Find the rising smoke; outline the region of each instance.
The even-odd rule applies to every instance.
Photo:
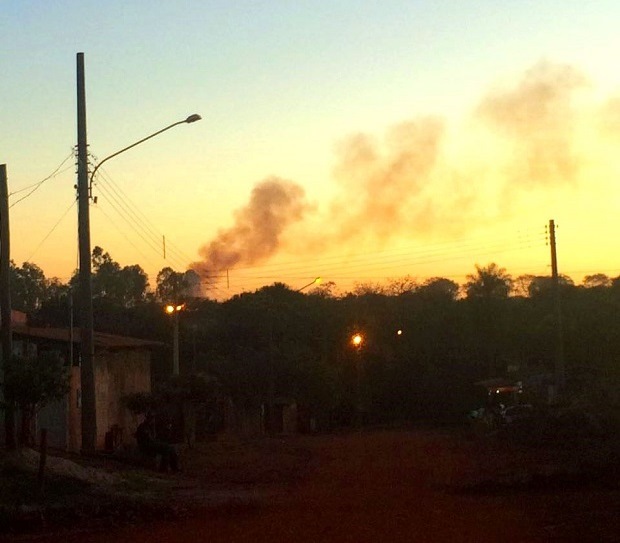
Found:
[[[199,252],[203,260],[190,266],[202,276],[207,278],[215,273],[241,265],[249,265],[262,262],[277,252],[280,246],[280,239],[283,233],[290,224],[302,220],[309,207],[305,200],[305,193],[303,188],[289,181],[274,177],[264,180],[253,188],[248,205],[235,212],[235,223],[233,227],[220,231],[214,240],[201,248]]]
[[[253,189],[248,205],[235,213],[235,224],[200,249],[203,260],[191,266],[204,277],[235,266],[262,263],[282,250],[295,251],[287,242],[286,231],[294,227],[297,239],[303,235],[304,252],[326,250],[360,241],[373,242],[378,246],[405,233],[418,237],[449,228],[461,232],[486,213],[509,214],[516,193],[573,184],[579,182],[582,159],[575,135],[584,121],[576,102],[577,93],[589,86],[586,77],[573,67],[541,61],[525,73],[517,84],[507,89],[495,89],[484,96],[468,120],[480,139],[460,160],[449,144],[447,121],[439,117],[422,117],[393,126],[382,140],[366,134],[356,134],[344,140],[337,148],[333,179],[337,190],[334,198],[322,211],[320,232],[307,226],[308,219],[317,220],[317,210],[306,201],[303,187],[276,177],[263,181]],[[620,99],[608,101],[594,116],[598,134],[620,135]],[[467,141],[471,134],[457,132],[453,141]]]
[[[514,90],[492,92],[482,101],[477,110],[480,119],[496,130],[499,137],[506,137],[511,141],[514,159],[508,163],[506,188],[561,183],[577,180],[579,160],[573,147],[577,116],[573,103],[575,92],[586,85],[587,79],[573,67],[556,65],[545,62],[541,62],[525,73],[521,81]]]

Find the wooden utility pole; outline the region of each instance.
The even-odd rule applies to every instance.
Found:
[[[549,224],[551,255],[552,276],[554,289],[555,311],[556,345],[555,371],[556,393],[561,393],[565,385],[564,341],[563,336],[562,308],[561,303],[561,293],[558,270],[556,245],[555,228],[554,220],[550,220]]]
[[[81,375],[81,440],[82,452],[88,454],[95,452],[97,432],[96,421],[96,405],[94,367],[94,331],[92,293],[90,231],[89,206],[89,187],[86,118],[84,53],[77,53],[77,106],[78,198],[78,233],[79,255],[79,299],[80,333]]]
[[[12,352],[12,334],[11,311],[10,282],[10,239],[7,172],[5,164],[0,164],[0,321],[0,328],[2,359],[2,364],[0,368],[0,380],[5,403],[5,444],[8,449],[16,448],[15,433],[15,413],[13,401],[5,395],[4,385],[7,369]]]

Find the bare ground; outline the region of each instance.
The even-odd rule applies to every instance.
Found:
[[[49,533],[12,536],[13,540],[61,541],[90,543],[113,541],[149,542],[257,542],[400,542],[611,542],[620,541],[620,490],[617,473],[605,461],[605,452],[592,447],[540,449],[525,448],[461,430],[400,429],[318,436],[278,438],[248,442],[221,440],[182,453],[183,475],[160,477],[148,472],[137,472],[110,462],[97,467],[119,475],[137,478],[157,499],[157,506],[144,515],[116,524],[113,517],[66,531],[56,525],[48,527]]]

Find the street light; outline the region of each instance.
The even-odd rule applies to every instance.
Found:
[[[300,292],[313,285],[318,284],[321,282],[322,278],[320,277],[316,277],[313,281],[296,290],[296,292]]]
[[[174,305],[170,304],[165,307],[166,313],[174,316],[173,335],[173,369],[172,371],[173,375],[179,375],[179,313],[185,308],[185,304],[180,304]]]
[[[364,341],[364,337],[362,333],[357,332],[352,335],[350,341],[357,354],[357,358],[355,366],[355,375],[356,379],[355,384],[355,397],[356,404],[355,408],[356,414],[356,424],[358,428],[361,428],[362,422],[362,412],[361,389],[361,379],[362,365],[361,352]]]
[[[92,285],[89,200],[91,195],[92,182],[97,171],[106,161],[180,124],[197,122],[201,118],[199,114],[192,114],[185,119],[171,124],[152,134],[108,156],[97,164],[89,176],[88,171],[88,150],[86,124],[84,53],[77,53],[77,60],[77,174],[79,267],[81,362],[82,420],[82,451],[86,453],[94,453],[96,446],[97,435],[96,392],[94,362],[94,325],[92,295]]]
[[[89,191],[92,190],[92,183],[96,172],[102,165],[104,163],[110,159],[142,143],[172,128],[181,124],[189,124],[201,120],[202,117],[198,114],[192,114],[185,119],[175,122],[160,130],[128,146],[106,157],[97,164],[91,173],[89,180]]]
[[[364,339],[363,335],[359,333],[355,333],[351,338],[351,342],[354,347],[359,350],[361,347],[364,341]]]

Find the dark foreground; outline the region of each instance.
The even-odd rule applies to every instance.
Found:
[[[201,481],[196,487],[179,485],[179,499],[204,504],[194,514],[178,520],[159,521],[116,527],[98,524],[93,531],[86,529],[25,536],[13,536],[14,540],[75,543],[114,542],[154,543],[159,542],[417,542],[620,542],[620,492],[617,481],[587,476],[580,471],[579,455],[571,451],[522,450],[497,442],[447,431],[406,430],[353,433],[345,435],[289,438],[273,442],[263,459],[259,454],[247,458],[244,465],[221,464],[218,471],[193,459],[183,475]],[[278,470],[278,446],[295,451],[296,470]],[[252,482],[252,471],[262,475]],[[235,482],[234,469],[241,471]]]

